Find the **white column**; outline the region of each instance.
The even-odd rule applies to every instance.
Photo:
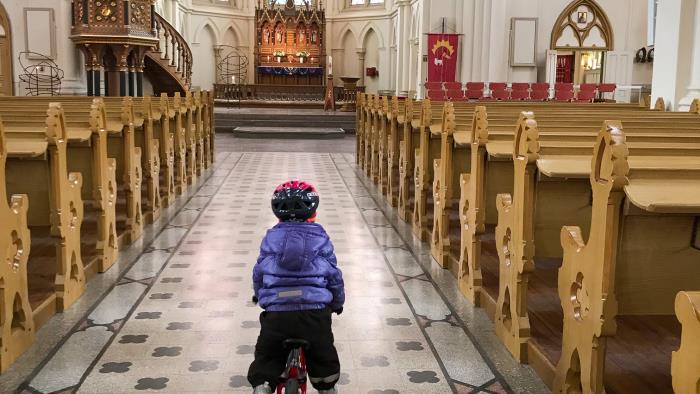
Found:
[[[397,0],[396,3],[398,7],[397,16],[397,33],[398,38],[397,45],[397,57],[398,63],[396,77],[396,94],[405,96],[409,93],[408,80],[410,57],[410,47],[409,49],[410,39],[411,15],[410,0]]]
[[[357,48],[356,52],[358,57],[359,73],[360,80],[358,82],[358,86],[365,86],[365,55],[366,51],[365,48]]]
[[[689,94],[688,90],[689,86],[698,86],[691,82],[691,78],[697,71],[691,70],[691,66],[697,68],[695,50],[700,44],[698,39],[688,39],[695,35],[697,22],[696,9],[697,0],[665,0],[658,3],[657,24],[652,83],[652,104],[657,98],[662,97],[670,110],[680,110],[679,103]]]
[[[692,61],[690,69],[690,82],[688,86],[686,95],[680,100],[678,108],[679,111],[687,111],[689,108],[693,100],[700,97],[700,1],[696,1],[695,8],[694,27],[694,31],[692,39]]]
[[[460,78],[458,80],[464,83],[472,80],[472,59],[474,58],[473,45],[473,36],[475,21],[475,3],[471,1],[464,3],[463,8],[464,18],[461,26],[457,26],[461,29],[462,36],[460,37],[461,57]]]

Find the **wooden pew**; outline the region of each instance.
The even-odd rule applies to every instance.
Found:
[[[386,146],[387,155],[385,175],[386,183],[385,195],[391,207],[397,206],[398,194],[400,143],[402,140],[403,131],[402,127],[399,123],[399,117],[403,107],[405,104],[405,100],[399,101],[398,97],[395,96],[390,99],[387,115],[387,124],[388,130]]]
[[[416,103],[411,100],[406,102],[404,120],[404,125],[403,140],[399,144],[399,190],[398,205],[399,217],[406,222],[412,221],[415,202],[415,188],[416,160],[418,153],[419,137],[422,129],[426,127],[430,121],[431,114],[430,105],[430,101],[423,101]]]
[[[186,123],[184,113],[184,107],[183,100],[179,92],[175,92],[174,97],[167,97],[168,103],[168,119],[170,123],[169,128],[174,137],[173,142],[175,155],[174,159],[175,177],[175,188],[176,194],[181,194],[187,187],[188,178],[187,159],[187,154],[186,131],[185,127]]]
[[[642,363],[629,361],[645,372],[638,376],[636,383],[623,377],[619,365],[635,347],[621,341],[631,341],[627,334],[646,321],[645,315],[667,315],[649,319],[656,328],[646,329],[667,338],[674,332],[672,310],[673,299],[678,290],[700,290],[700,269],[692,263],[700,260],[700,252],[682,244],[690,235],[694,217],[700,212],[698,196],[662,198],[663,189],[692,192],[700,186],[700,144],[683,144],[667,143],[662,136],[654,143],[625,141],[619,123],[607,121],[595,144],[592,163],[582,169],[580,163],[591,162],[590,156],[581,153],[579,147],[562,137],[565,144],[539,140],[537,121],[526,116],[514,139],[514,195],[498,195],[499,221],[495,236],[499,259],[499,293],[495,325],[497,334],[516,357],[531,363],[547,383],[558,359],[560,364],[555,377],[555,388],[559,388],[580,364],[581,383],[603,381],[603,368],[596,376],[597,361],[588,357],[588,348],[592,347],[604,352],[604,344],[587,342],[589,332],[580,330],[581,315],[596,299],[589,298],[589,286],[598,286],[598,279],[610,303],[610,315],[593,313],[591,319],[614,320],[616,305],[621,338],[613,338],[606,382],[612,391],[659,392],[671,379],[666,365],[667,380],[656,378],[643,383],[642,375],[654,375],[660,371]],[[598,223],[610,209],[608,195],[599,203],[596,189],[609,178],[599,173],[601,166],[619,166],[627,172],[632,166],[623,214],[613,226],[620,230],[621,238],[608,238],[605,242],[614,244],[617,251],[610,266],[600,265],[598,258],[581,260],[583,254],[567,261],[567,257],[581,250],[583,238],[590,233],[593,241],[608,228]],[[568,221],[584,224],[583,228],[576,228],[576,237],[565,243],[564,262],[559,272],[559,289],[565,327],[558,326],[560,312],[552,300],[556,290],[556,271],[562,258],[551,247],[559,238],[556,230]],[[657,263],[671,254],[674,260],[673,272]],[[592,186],[593,208],[587,207]],[[644,244],[653,246],[653,251],[641,250]],[[590,187],[581,181],[590,175]],[[563,352],[560,359],[561,338],[563,332]],[[664,364],[662,356],[652,364]],[[659,342],[656,347],[661,350],[666,344]],[[643,337],[642,343],[655,346]],[[650,391],[644,386],[656,387]]]
[[[3,123],[0,118],[0,221],[3,225],[0,231],[0,254],[3,262],[0,266],[0,279],[3,285],[0,291],[2,295],[0,340],[3,345],[0,355],[0,372],[4,372],[34,341],[35,327],[31,308],[29,302],[27,275],[27,269],[28,259],[31,247],[31,239],[27,221],[27,214],[29,203],[27,194],[13,194],[7,199],[6,178],[7,142],[5,138]]]
[[[63,110],[67,134],[67,159],[68,171],[80,173],[83,180],[82,197],[84,205],[83,220],[80,233],[81,255],[86,277],[91,277],[98,272],[104,272],[112,266],[117,259],[116,202],[117,198],[116,163],[115,159],[108,158],[108,139],[106,129],[106,118],[104,104],[99,98],[91,101],[86,99],[79,114],[65,115],[65,108]],[[43,138],[42,124],[46,123],[46,107],[50,104],[42,100],[35,102],[28,100],[21,100],[13,105],[3,103],[0,113],[4,115],[5,123],[9,128],[10,136],[23,137],[33,134]]]
[[[367,95],[367,103],[365,107],[365,124],[364,128],[365,144],[364,166],[365,174],[372,179],[372,163],[377,148],[375,140],[376,138],[376,127],[374,115],[378,104],[378,95]]]
[[[214,97],[211,91],[203,90],[201,92],[202,96],[201,100],[202,108],[202,120],[204,139],[204,168],[209,169],[214,161],[214,114]]]
[[[365,164],[364,163],[363,159],[364,155],[364,119],[366,100],[366,93],[358,93],[356,100],[356,159],[356,164],[360,166]]]
[[[7,193],[12,194],[20,192],[27,194],[29,199],[28,222],[31,233],[31,244],[32,252],[28,260],[28,289],[32,318],[37,329],[57,311],[64,311],[84,292],[85,278],[81,256],[80,232],[83,215],[83,204],[81,196],[82,177],[80,173],[69,173],[66,153],[68,137],[66,123],[61,105],[53,102],[49,106],[44,124],[27,121],[17,128],[5,124],[7,157],[6,166]]]
[[[413,232],[420,240],[429,240],[432,230],[433,198],[428,186],[432,185],[433,173],[433,161],[439,158],[440,150],[440,138],[444,116],[444,109],[442,105],[434,109],[430,100],[422,100],[423,110],[420,128],[419,127],[418,147],[415,154],[414,169],[414,180],[415,184],[412,223]]]
[[[398,185],[397,208],[399,217],[405,221],[410,220],[412,212],[415,183],[412,178],[415,170],[414,165],[416,156],[415,149],[423,115],[423,106],[421,102],[417,103],[408,97],[405,101],[403,114],[397,117],[397,127],[403,130],[399,144],[399,164]]]
[[[677,317],[682,326],[682,333],[681,337],[680,348],[672,353],[672,381],[674,392],[680,394],[692,394],[700,391],[700,292],[679,292],[675,301],[675,309]]]
[[[617,138],[602,136],[608,143],[596,145],[591,173],[594,203],[589,241],[585,243],[580,228],[566,227],[562,229],[561,242],[564,249],[564,258],[559,274],[559,291],[564,314],[564,333],[561,359],[557,366],[556,387],[562,387],[567,383],[563,376],[572,369],[571,360],[577,349],[591,347],[592,342],[603,345],[580,354],[581,379],[596,386],[603,384],[616,392],[622,388],[636,392],[671,392],[671,353],[678,345],[680,327],[673,315],[673,304],[678,290],[700,290],[700,249],[688,242],[700,212],[700,171],[696,156],[681,157],[677,165],[669,165],[666,160],[645,166],[634,162],[634,156],[626,157],[625,137],[611,131],[606,133]],[[599,311],[600,315],[586,314],[580,317],[571,314],[578,300],[591,303],[589,309]],[[591,267],[601,273],[585,282]],[[605,297],[585,296],[585,291],[603,293]],[[589,363],[605,358],[605,367]],[[585,340],[585,333],[595,329],[594,335]],[[572,286],[580,282],[581,290]],[[628,179],[625,170],[630,167]]]
[[[388,181],[388,143],[390,128],[389,101],[387,96],[378,96],[379,100],[378,107],[375,114],[377,125],[377,130],[376,141],[378,148],[376,152],[377,156],[375,160],[376,166],[375,172],[377,174],[375,183],[376,183],[382,195],[386,196]]]
[[[116,158],[118,186],[116,207],[117,217],[117,228],[119,245],[125,245],[133,242],[142,235],[144,221],[144,211],[142,207],[142,190],[147,187],[144,181],[142,162],[142,149],[136,146],[136,134],[142,133],[142,128],[134,125],[140,124],[135,114],[133,100],[130,96],[121,98],[108,99],[109,105],[105,105],[106,127],[108,134],[108,156]],[[85,104],[85,98],[71,98],[63,97],[62,109],[69,119],[86,116],[89,108]],[[46,100],[46,98],[25,98],[26,102]],[[104,97],[97,99],[104,101]]]
[[[458,276],[463,293],[477,305],[481,304],[480,293],[489,294],[490,301],[497,297],[497,292],[489,292],[495,287],[488,284],[497,283],[492,270],[485,272],[489,275],[484,279],[481,270],[480,258],[484,257],[489,264],[497,267],[497,261],[493,244],[493,226],[496,222],[495,195],[500,192],[510,192],[512,187],[512,164],[507,164],[512,155],[512,138],[514,127],[510,126],[518,122],[512,120],[499,124],[498,120],[492,121],[483,109],[482,113],[475,115],[474,119],[479,118],[480,122],[473,122],[474,131],[469,130],[467,136],[476,135],[481,136],[469,151],[472,156],[471,165],[471,174],[460,178],[459,212],[460,225],[466,232],[462,231],[459,238],[454,237],[449,241],[453,244],[460,240],[461,248],[459,255]],[[667,116],[677,120],[678,114],[668,115],[659,112],[637,111],[628,106],[627,110],[633,112],[628,116],[635,117],[641,114]],[[495,305],[491,302],[486,305],[492,317],[495,313]],[[486,237],[488,248],[482,253],[482,237]],[[490,106],[493,113],[508,106]],[[456,248],[452,248],[450,262],[456,257]],[[474,144],[470,139],[465,143],[459,143],[457,147]],[[694,118],[686,116],[685,122],[694,122]],[[482,280],[486,280],[486,287],[481,286]],[[475,255],[470,259],[470,251]],[[579,104],[579,108],[588,107]],[[507,114],[508,120],[513,115]],[[458,214],[452,211],[452,215]],[[454,173],[455,179],[458,174]]]

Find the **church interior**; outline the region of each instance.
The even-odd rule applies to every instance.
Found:
[[[63,393],[360,393],[364,394],[429,393],[654,393],[700,394],[700,0],[0,0],[0,321],[0,392],[28,394]],[[298,178],[309,183],[318,208],[310,219],[291,222],[326,230],[342,279],[346,300],[339,310],[321,302],[328,317],[340,370],[327,378],[318,375],[318,351],[306,343],[278,342],[283,356],[270,384],[253,386],[251,363],[264,353],[260,340],[275,314],[309,312],[294,281],[273,289],[282,302],[298,302],[291,313],[258,301],[258,292],[280,278],[252,276],[268,252],[287,262],[287,252],[271,253],[260,242],[286,221],[272,215],[280,184]],[[290,235],[284,242],[307,243]],[[310,279],[288,272],[297,282]]]

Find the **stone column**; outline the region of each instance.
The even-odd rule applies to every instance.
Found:
[[[411,15],[410,0],[395,0],[398,7],[397,16],[397,51],[396,88],[396,94],[402,96],[407,96],[410,89],[408,75],[409,75],[410,53],[410,33]]]
[[[215,84],[222,83],[228,83],[231,81],[223,81],[220,72],[218,65],[221,62],[222,56],[223,47],[219,46],[214,46],[215,71]]]
[[[358,86],[365,86],[365,56],[366,50],[363,48],[357,48],[356,52],[358,56],[359,74],[359,82]]]
[[[689,100],[692,95],[697,94],[698,80],[697,74],[700,61],[695,61],[700,58],[697,53],[700,49],[700,41],[698,37],[697,4],[700,0],[664,0],[658,4],[655,44],[655,51],[652,81],[652,104],[660,97],[663,98],[669,110],[688,110]]]
[[[700,97],[700,1],[696,0],[693,32],[692,41],[692,57],[690,70],[690,82],[687,88],[687,93],[680,101],[678,107],[678,111],[688,111],[693,100]]]

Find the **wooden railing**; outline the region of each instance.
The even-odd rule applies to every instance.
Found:
[[[155,51],[161,53],[161,60],[165,61],[170,66],[175,69],[176,72],[180,73],[180,77],[186,82],[186,86],[191,86],[192,67],[193,59],[192,52],[184,37],[182,37],[178,31],[160,15],[155,13],[155,28],[160,41]]]
[[[252,84],[248,85],[230,84],[214,84],[215,99],[233,100],[238,101],[252,100],[269,101],[324,101],[325,86],[319,85],[272,85]],[[334,95],[337,102],[344,102],[348,96],[343,87],[334,87]]]

